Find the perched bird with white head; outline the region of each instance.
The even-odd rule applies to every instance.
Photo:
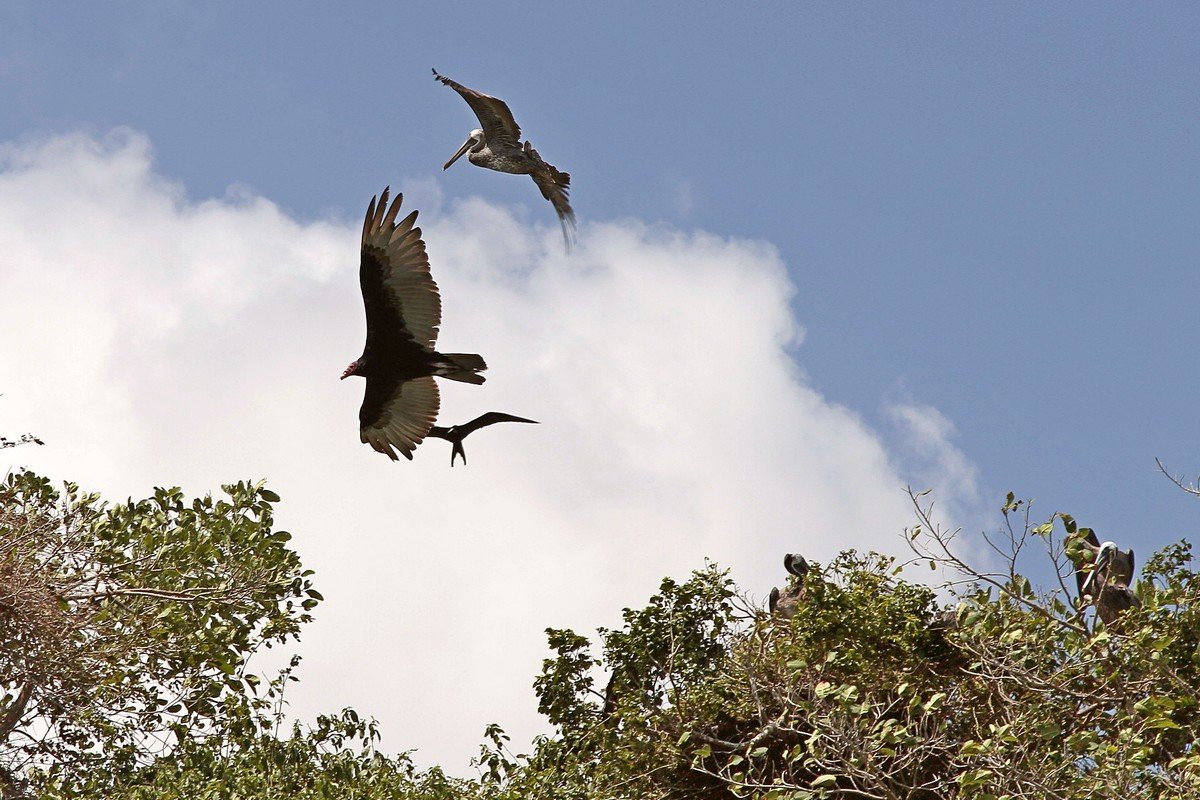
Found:
[[[1133,549],[1122,550],[1112,541],[1100,542],[1091,528],[1080,528],[1073,536],[1077,547],[1085,554],[1090,554],[1090,558],[1085,556],[1076,560],[1075,576],[1081,605],[1092,604],[1106,627],[1111,627],[1123,612],[1133,607],[1139,607],[1141,602],[1132,589],[1135,561]]]

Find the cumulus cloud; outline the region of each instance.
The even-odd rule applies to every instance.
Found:
[[[356,237],[368,197],[348,202],[347,218],[299,223],[266,199],[241,190],[221,199],[191,200],[183,187],[156,173],[147,140],[122,130],[100,139],[76,134],[0,148],[0,391],[0,422],[8,433],[35,431],[48,446],[9,451],[8,459],[122,498],[172,483],[198,494],[240,477],[263,477],[284,497],[278,513],[327,598],[300,646],[305,662],[290,701],[301,716],[351,705],[380,718],[390,748],[419,748],[419,760],[463,771],[486,722],[501,722],[519,739],[539,730],[531,684],[545,654],[543,628],[616,625],[621,606],[643,603],[663,575],[683,576],[710,556],[762,594],[781,579],[780,556],[794,550],[824,561],[846,546],[896,551],[910,515],[902,488],[918,476],[974,502],[974,469],[950,443],[953,427],[932,407],[897,409],[915,457],[897,457],[858,414],[821,396],[790,357],[804,332],[788,307],[793,279],[771,245],[623,220],[584,223],[577,251],[566,256],[556,226],[529,227],[514,211],[478,199],[446,200],[427,178],[413,188],[432,203],[421,218],[444,305],[441,350],[482,353],[490,365],[486,385],[443,384],[442,425],[495,409],[541,420],[541,426],[493,426],[467,440],[470,467],[449,469],[449,445],[431,439],[412,462],[393,464],[357,441],[357,411],[363,384],[337,376],[361,352],[364,324],[357,286]]]
[[[898,434],[897,461],[901,470],[912,482],[916,491],[931,490],[943,509],[941,517],[951,525],[971,529],[985,526],[991,521],[983,512],[986,499],[981,491],[978,467],[952,442],[957,435],[956,425],[935,407],[910,400],[885,404],[885,413]]]

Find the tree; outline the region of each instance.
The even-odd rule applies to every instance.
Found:
[[[320,716],[310,728],[294,722],[289,736],[278,736],[279,713],[257,714],[242,706],[211,737],[185,740],[171,752],[143,765],[99,764],[73,781],[55,780],[40,786],[43,800],[77,800],[83,797],[110,800],[190,800],[205,797],[245,800],[328,800],[332,798],[378,798],[382,800],[456,800],[472,797],[472,783],[446,777],[439,769],[418,772],[407,753],[387,757],[375,748],[379,734],[374,722],[362,719],[349,708],[338,715]]]
[[[925,494],[911,494],[918,523],[905,532],[915,557],[904,564],[877,554],[843,553],[827,565],[811,562],[791,618],[766,612],[711,563],[684,581],[665,580],[643,608],[625,610],[620,629],[600,631],[597,644],[571,630],[549,629],[551,655],[534,684],[541,711],[555,728],[526,754],[515,753],[498,725],[487,728],[476,780],[451,779],[438,769],[417,771],[406,753],[390,757],[376,751],[376,727],[349,709],[279,737],[286,672],[264,685],[245,671],[245,656],[260,645],[295,636],[316,596],[281,534],[270,529],[272,494],[254,485],[225,486],[229,500],[184,502],[178,492],[159,490],[152,499],[109,508],[71,486],[60,496],[42,479],[22,473],[3,486],[0,590],[1,669],[7,691],[2,720],[14,719],[4,753],[14,787],[21,777],[45,800],[235,797],[258,800],[277,797],[448,800],[753,797],[768,800],[822,798],[999,800],[1003,798],[1180,798],[1200,795],[1200,585],[1185,541],[1151,556],[1135,588],[1139,600],[1106,625],[1070,588],[1094,548],[1077,545],[1090,532],[1065,513],[1033,520],[1029,503],[1007,496],[999,530],[984,536],[994,552],[989,569],[979,568],[961,551],[957,532],[940,528]],[[904,569],[916,566],[951,576],[940,588],[915,581]],[[1027,579],[1036,558],[1051,568],[1048,588]]]
[[[178,489],[156,489],[149,499],[110,505],[70,484],[57,491],[46,478],[19,471],[0,484],[0,765],[5,796],[17,794],[32,770],[67,782],[95,767],[143,761],[210,734],[231,708],[268,701],[254,698],[261,679],[248,671],[247,660],[256,650],[293,639],[320,598],[288,543],[289,533],[272,529],[272,504],[280,499],[260,484],[240,483],[223,487],[225,497],[187,500]]]
[[[828,566],[814,565],[793,620],[771,617],[737,593],[725,574],[711,566],[682,583],[666,581],[644,610],[626,610],[624,629],[600,632],[601,655],[593,654],[589,640],[571,631],[549,630],[553,651],[534,687],[557,734],[539,740],[530,756],[513,756],[496,731],[484,753],[486,797],[697,798],[744,796],[766,798],[1107,798],[1196,796],[1200,789],[1200,726],[1195,688],[1200,680],[1200,586],[1185,542],[1150,557],[1137,588],[1143,607],[1129,609],[1113,628],[1091,619],[1073,596],[1068,547],[1081,530],[1069,515],[1055,514],[1043,523],[1030,520],[1028,503],[1009,497],[1002,510],[1005,525],[987,538],[1001,556],[997,569],[979,570],[958,552],[957,533],[939,528],[923,495],[912,494],[919,524],[906,532],[920,563],[951,570],[955,603],[943,608],[934,588],[902,578],[901,567],[889,558],[845,552]],[[1037,545],[1058,576],[1051,588],[1037,589],[1021,572]],[[605,692],[595,686],[598,669],[610,674]]]

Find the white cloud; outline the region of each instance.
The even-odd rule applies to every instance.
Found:
[[[969,530],[985,526],[994,521],[981,514],[986,499],[981,492],[978,468],[952,441],[958,434],[953,422],[933,406],[917,403],[910,400],[889,403],[884,411],[899,433],[897,453],[901,454],[896,460],[917,491],[930,489],[942,508],[941,519],[950,527],[963,527]]]
[[[792,281],[772,246],[626,221],[584,223],[577,252],[564,255],[557,226],[525,227],[509,210],[473,198],[421,217],[444,304],[441,350],[482,353],[491,367],[486,385],[442,384],[444,425],[497,409],[541,420],[540,426],[497,425],[467,439],[470,467],[449,469],[449,445],[431,439],[410,463],[393,464],[357,441],[357,415],[363,384],[337,376],[361,350],[364,325],[357,287],[356,221],[297,223],[266,199],[245,194],[198,202],[154,171],[147,140],[121,131],[103,140],[72,135],[0,150],[1,423],[7,433],[36,432],[48,446],[9,451],[9,460],[122,497],[172,483],[199,494],[241,477],[264,477],[284,498],[278,513],[327,598],[302,642],[302,679],[289,699],[302,716],[350,705],[381,718],[389,748],[420,748],[419,758],[462,772],[487,722],[500,722],[519,738],[539,729],[531,683],[545,654],[543,628],[615,625],[621,606],[643,603],[664,574],[682,576],[711,556],[761,594],[781,578],[780,555],[795,550],[824,561],[846,546],[896,551],[910,516],[902,489],[908,481],[876,431],[811,387],[788,355],[803,333],[789,309]],[[934,408],[896,412],[922,446],[922,468],[953,492],[973,488],[973,468],[948,442],[949,425]],[[428,180],[416,184],[437,210],[444,202]]]

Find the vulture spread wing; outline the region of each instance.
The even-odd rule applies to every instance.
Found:
[[[433,73],[436,80],[453,89],[466,101],[478,118],[486,139],[490,142],[510,144],[514,148],[519,147],[521,131],[506,103],[499,99],[473,90],[439,74],[434,68]]]
[[[376,376],[368,376],[364,401],[360,411],[360,429],[361,441],[369,444],[377,451],[397,460],[395,449],[408,459],[412,460],[412,453],[428,433],[436,418],[439,407],[439,392],[433,377],[426,376],[399,383]]]
[[[360,282],[366,310],[368,349],[377,343],[395,342],[397,337],[410,340],[423,348],[434,348],[441,316],[441,303],[437,286],[431,275],[427,253],[419,227],[414,227],[418,212],[414,210],[399,223],[395,222],[404,196],[397,194],[389,209],[386,188],[377,201],[373,197],[365,218],[361,243]]]

